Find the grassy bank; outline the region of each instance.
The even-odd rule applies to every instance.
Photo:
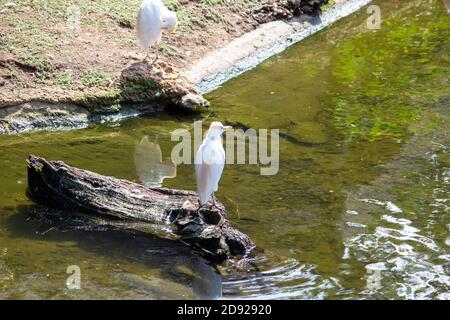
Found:
[[[91,95],[100,92],[114,90],[115,81],[125,67],[143,56],[136,39],[134,30],[137,13],[141,0],[120,1],[116,0],[86,0],[70,1],[48,0],[0,0],[0,101],[22,101],[34,96],[47,95],[51,92],[89,91]],[[169,8],[177,12],[181,24],[176,33],[166,34],[161,49],[161,55],[182,69],[198,58],[238,36],[254,28],[258,24],[247,14],[251,9],[261,4],[265,0],[240,0],[236,1],[220,0],[164,0]]]

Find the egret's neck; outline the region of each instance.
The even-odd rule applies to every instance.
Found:
[[[207,140],[214,142],[222,142],[222,138],[220,134],[212,133],[208,133],[206,137]]]

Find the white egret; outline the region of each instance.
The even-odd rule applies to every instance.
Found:
[[[222,143],[222,135],[224,131],[232,129],[230,126],[225,126],[220,122],[212,122],[205,138],[198,150],[195,157],[195,165],[197,188],[199,199],[199,203],[200,207],[207,203],[212,195],[212,204],[216,206],[214,194],[218,189],[218,185],[224,168],[225,160],[225,152]]]
[[[157,60],[159,56],[159,45],[161,41],[163,31],[166,30],[172,32],[176,30],[178,21],[175,13],[171,11],[163,4],[161,0],[144,0],[140,7],[137,19],[136,27],[137,35],[139,39],[141,47],[146,53],[145,59],[147,59],[149,55],[148,48],[152,45],[156,45],[156,56],[153,62]]]

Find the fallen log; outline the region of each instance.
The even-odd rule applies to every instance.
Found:
[[[195,192],[162,188],[151,188],[125,180],[105,176],[70,166],[61,161],[48,161],[40,157],[30,155],[28,161],[28,192],[32,200],[39,203],[53,208],[57,208],[62,217],[84,218],[89,217],[96,223],[113,225],[117,228],[131,229],[169,239],[178,239],[189,245],[210,260],[222,260],[236,256],[246,256],[256,247],[249,237],[231,226],[227,218],[225,207],[217,201],[217,208],[208,205],[197,211],[197,196]]]

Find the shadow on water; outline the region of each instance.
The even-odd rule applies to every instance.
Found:
[[[180,298],[215,299],[225,298],[230,299],[284,299],[288,298],[305,299],[321,299],[325,297],[324,290],[331,290],[337,284],[314,273],[315,266],[302,264],[294,259],[281,259],[269,251],[256,258],[256,269],[252,266],[245,272],[245,265],[238,273],[234,268],[221,276],[215,268],[185,245],[175,240],[163,239],[126,230],[119,230],[103,225],[94,226],[81,219],[56,219],[46,220],[39,212],[48,210],[38,205],[25,205],[14,208],[14,213],[7,218],[4,224],[10,232],[9,236],[13,241],[19,239],[29,239],[42,242],[59,244],[68,242],[75,243],[76,248],[94,255],[98,260],[105,256],[109,260],[125,263],[137,263],[147,270],[159,270],[158,277],[119,269],[110,272],[110,276],[122,287],[128,288],[130,292],[128,297],[139,298],[156,298],[176,299]],[[39,277],[39,273],[32,273],[33,288],[26,287],[29,279],[22,283],[26,288],[26,297],[39,298],[60,298],[61,288],[55,289],[52,296],[41,296],[34,291],[46,292],[43,287],[49,284],[44,277]],[[87,286],[94,291],[101,290],[99,281],[93,281]],[[74,252],[73,261],[79,259]],[[114,299],[115,295],[107,297]],[[70,266],[63,264],[63,268]],[[88,294],[87,297],[96,298]]]
[[[69,224],[62,220],[45,221],[37,218],[38,211],[44,209],[37,205],[15,207],[15,213],[9,216],[5,223],[10,233],[9,238],[14,239],[22,238],[56,243],[75,242],[78,248],[91,253],[98,257],[104,256],[122,261],[137,262],[145,268],[150,270],[159,269],[159,279],[142,275],[137,275],[122,271],[113,272],[113,276],[120,282],[137,292],[149,297],[164,297],[171,299],[182,297],[187,298],[212,299],[220,298],[222,294],[221,278],[214,268],[201,257],[195,254],[185,245],[177,241],[163,239],[126,231],[112,230],[108,227],[87,225],[82,221],[75,221]]]

